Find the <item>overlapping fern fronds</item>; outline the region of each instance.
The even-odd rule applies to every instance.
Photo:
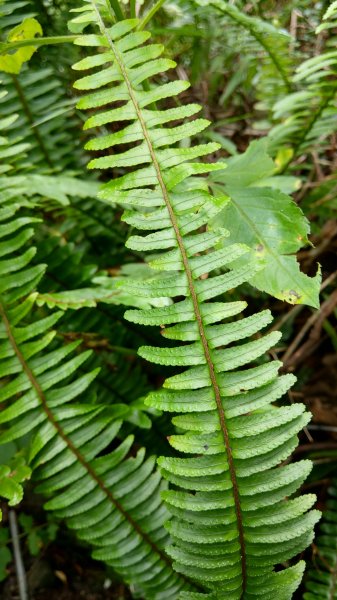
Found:
[[[10,118],[16,113],[17,119],[12,122],[8,130],[8,136],[12,142],[19,141],[30,145],[29,159],[23,160],[21,155],[16,158],[16,172],[30,170],[38,165],[39,173],[64,171],[65,168],[73,169],[80,164],[80,156],[79,152],[80,140],[76,141],[75,131],[79,122],[74,113],[73,100],[65,95],[58,67],[58,63],[56,55],[53,60],[50,52],[44,58],[45,67],[40,68],[28,68],[26,64],[21,67],[21,71],[9,70],[0,62],[0,70],[5,70],[1,77],[7,90],[7,95],[0,98],[0,118]],[[32,2],[22,1],[4,0],[0,7],[0,41],[6,42],[9,32],[15,26],[33,21],[42,33],[39,23],[31,17],[36,15]]]
[[[14,113],[3,117],[0,113],[0,130],[1,134],[0,141],[0,173],[2,176],[6,173],[10,172],[13,168],[13,162],[19,157],[23,160],[25,159],[27,150],[29,149],[29,145],[27,142],[21,141],[10,142],[7,136],[7,129],[12,126],[14,122],[18,119],[18,115]],[[3,84],[2,80],[0,80],[1,89],[0,92],[0,102],[2,102],[6,97],[8,93]]]
[[[12,75],[2,74],[3,82],[8,92],[6,97],[2,98],[0,104],[0,115],[3,119],[16,113],[18,117],[12,124],[8,133],[12,141],[19,140],[30,145],[29,159],[23,161],[18,157],[16,167],[17,172],[31,170],[34,165],[39,167],[39,172],[56,172],[61,170],[75,168],[79,163],[79,154],[74,143],[74,133],[76,129],[76,118],[74,121],[72,101],[65,97],[60,81],[50,67],[33,70],[26,68],[18,75]]]
[[[44,252],[49,255],[48,266],[50,271],[56,273],[57,267],[53,257],[53,247],[60,246],[55,252],[59,255],[63,250],[63,258],[59,257],[59,264],[63,264],[65,268],[59,274],[66,285],[65,289],[73,289],[81,285],[92,276],[99,269],[113,269],[130,260],[131,253],[125,249],[124,243],[127,235],[128,227],[121,229],[116,218],[116,208],[105,206],[97,203],[95,199],[99,185],[93,182],[83,181],[83,187],[88,187],[88,198],[72,196],[70,203],[64,207],[59,206],[53,211],[50,219],[53,223],[50,231],[45,230],[41,236],[41,241],[44,247]],[[76,268],[72,271],[69,264],[65,264],[68,260],[72,262],[92,264],[91,269],[87,268],[85,273],[80,273]],[[79,177],[74,180],[75,194]],[[76,247],[76,255],[75,257],[71,246]],[[68,243],[66,248],[64,244],[66,239]],[[82,281],[78,281],[80,277]]]
[[[0,365],[2,381],[0,392],[1,411],[0,418],[0,445],[29,435],[29,465],[33,471],[33,478],[38,484],[36,489],[49,498],[45,506],[75,530],[80,538],[94,546],[94,557],[108,563],[145,598],[176,598],[180,589],[189,587],[181,576],[173,572],[170,561],[162,550],[168,535],[162,525],[168,516],[160,498],[160,491],[165,488],[160,476],[154,469],[154,457],[146,457],[144,448],[134,452],[132,434],[121,440],[118,434],[124,419],[129,415],[129,408],[124,404],[104,405],[97,400],[91,384],[98,372],[85,367],[90,351],[79,351],[80,339],[66,345],[59,343],[55,326],[62,315],[60,311],[45,314],[35,307],[35,289],[45,270],[44,265],[31,263],[37,250],[31,245],[35,218],[23,213],[11,197],[3,197],[0,212]]]
[[[273,111],[273,116],[277,123],[271,130],[269,134],[270,144],[270,150],[276,152],[280,147],[285,145],[291,148],[294,157],[307,152],[311,149],[322,150],[322,142],[336,131],[337,91],[337,81],[336,77],[337,69],[336,37],[332,34],[327,42],[325,51],[304,61],[297,69],[293,77],[293,81],[297,88],[295,92],[289,94],[275,104]],[[324,16],[322,24],[317,28],[316,34],[332,29],[337,25],[337,12],[332,4]]]
[[[173,97],[188,86],[184,80],[143,86],[144,81],[169,69],[174,63],[161,57],[162,47],[157,44],[144,44],[150,36],[146,31],[137,31],[138,20],[125,20],[111,26],[106,3],[100,0],[88,0],[78,12],[75,22],[98,27],[94,33],[79,36],[76,43],[94,50],[75,66],[76,71],[95,69],[77,81],[75,87],[88,93],[78,101],[81,109],[96,109],[84,125],[86,129],[119,123],[120,127],[89,142],[88,149],[110,152],[91,161],[90,168],[116,169],[116,177],[103,186],[100,196],[106,202],[119,203],[126,207],[123,219],[143,234],[130,236],[127,244],[130,249],[155,253],[150,264],[155,271],[151,279],[128,281],[125,289],[146,298],[171,297],[171,303],[165,307],[127,311],[126,318],[135,323],[162,327],[163,338],[171,341],[167,347],[141,347],[141,356],[157,364],[175,366],[183,370],[165,381],[164,389],[150,394],[148,402],[152,407],[179,414],[172,419],[180,433],[170,436],[170,444],[186,458],[161,458],[159,462],[163,474],[174,487],[164,493],[172,518],[168,526],[172,542],[168,549],[177,571],[195,580],[209,592],[208,598],[237,600],[250,598],[288,600],[298,585],[303,573],[303,562],[276,572],[273,565],[286,562],[305,548],[312,539],[318,511],[309,511],[315,500],[314,495],[294,496],[311,468],[310,462],[303,461],[280,467],[296,446],[297,434],[310,418],[303,405],[275,407],[272,403],[283,395],[293,381],[293,376],[276,376],[280,363],[267,361],[263,356],[279,338],[278,332],[260,336],[260,331],[272,320],[268,311],[240,319],[239,315],[246,305],[242,302],[227,302],[223,295],[249,278],[256,267],[247,247],[239,243],[217,249],[217,244],[227,233],[222,229],[207,230],[205,226],[227,199],[212,198],[200,174],[223,168],[223,164],[192,162],[216,150],[217,144],[179,146],[180,142],[202,131],[208,124],[204,119],[187,120],[201,109],[195,104],[162,109],[154,104]],[[244,266],[236,267],[235,260],[244,255],[248,258]],[[199,598],[199,593],[184,592],[181,598]],[[259,334],[253,341],[242,341]]]
[[[277,99],[290,92],[292,88],[291,75],[293,70],[294,58],[292,48],[292,39],[288,32],[275,26],[259,17],[250,16],[233,4],[225,0],[214,0],[210,2],[203,0],[196,0],[197,4],[206,6],[208,11],[215,8],[218,17],[222,19],[223,26],[222,30],[222,41],[232,46],[252,63],[255,71],[254,84],[258,98],[265,108],[271,109]]]
[[[315,600],[326,599],[333,600],[337,598],[337,490],[335,485],[329,489],[330,497],[327,502],[320,527],[320,531],[315,541],[313,555],[314,561],[308,571],[306,585],[306,591],[303,596],[303,600]]]

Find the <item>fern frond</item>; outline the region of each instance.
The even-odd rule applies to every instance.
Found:
[[[313,146],[322,148],[322,142],[335,131],[337,87],[336,79],[337,65],[337,53],[335,49],[336,38],[332,37],[328,43],[326,50],[317,56],[312,57],[303,62],[297,69],[293,78],[294,83],[298,89],[293,93],[278,101],[274,106],[273,113],[274,118],[277,123],[271,130],[269,134],[270,144],[270,150],[275,152],[283,145],[291,146],[292,156],[296,158],[301,152],[308,152]],[[325,18],[324,26],[328,29],[328,24],[332,26],[335,21],[329,23],[328,19],[333,17],[333,11],[327,11]],[[317,33],[322,29],[318,28]]]
[[[26,157],[26,153],[30,146],[29,143],[15,140],[15,142],[8,140],[8,131],[18,118],[18,114],[12,113],[3,117],[0,113],[0,130],[1,134],[0,143],[0,172],[3,178],[3,174],[12,170],[18,157],[23,161]],[[0,103],[5,99],[8,93],[6,89],[2,87],[0,94]],[[2,79],[0,81],[1,87],[3,84]]]
[[[216,9],[217,16],[222,16],[224,28],[223,39],[230,43],[230,36],[233,36],[233,41],[238,52],[247,57],[249,61],[254,62],[256,73],[253,84],[257,91],[257,96],[267,107],[271,108],[274,102],[283,95],[291,92],[292,88],[291,74],[294,61],[291,50],[291,36],[284,30],[279,29],[261,18],[248,15],[242,10],[231,3],[224,0],[212,0],[209,4],[208,0],[196,0],[196,4],[207,7],[208,12],[211,7]]]
[[[322,22],[317,28],[316,33],[319,33],[324,30],[334,28],[336,27],[337,19],[337,3],[336,1],[332,1],[323,16]]]
[[[315,561],[308,570],[306,585],[305,584],[306,591],[303,596],[303,600],[317,600],[324,599],[333,600],[337,598],[337,488],[334,486],[329,489],[329,498],[327,502],[326,509],[323,513],[322,521],[319,533],[315,541],[313,557]]]
[[[8,132],[11,141],[19,140],[30,145],[29,161],[22,161],[19,156],[16,161],[16,171],[22,171],[32,170],[32,165],[39,165],[39,172],[53,172],[71,168],[80,162],[76,148],[74,148],[72,132],[76,127],[76,120],[73,115],[73,103],[71,99],[65,97],[60,81],[50,67],[38,69],[24,68],[19,75],[12,75],[2,74],[2,78],[8,92],[6,96],[0,99],[0,117],[7,118],[13,114],[18,113],[18,117],[12,124]]]
[[[44,58],[45,68],[38,68],[25,65],[21,67],[21,62],[28,61],[32,54],[19,61],[19,74],[10,74],[18,71],[6,69],[6,63],[0,66],[0,72],[3,67],[6,72],[1,75],[2,80],[7,90],[7,94],[0,97],[0,118],[9,119],[16,113],[17,117],[8,126],[8,136],[12,143],[19,142],[29,144],[30,148],[29,160],[22,160],[20,153],[15,159],[16,171],[31,171],[34,166],[39,166],[39,174],[45,172],[62,171],[66,168],[73,168],[81,162],[78,151],[80,143],[74,143],[76,127],[78,122],[74,114],[74,102],[64,92],[57,60],[52,61],[50,53]],[[32,2],[6,0],[0,9],[4,14],[0,21],[0,40],[7,41],[8,27],[22,23],[23,28],[29,20],[35,23],[39,29],[38,34],[42,32],[39,23],[31,18],[36,13],[31,13]],[[32,32],[29,37],[34,37]],[[6,56],[11,58],[11,53]]]
[[[119,227],[116,217],[116,207],[107,207],[95,201],[99,185],[95,182],[83,180],[82,185],[77,186],[78,178],[74,179],[74,194],[66,207],[58,207],[52,212],[53,225],[48,232],[44,231],[43,239],[47,238],[45,242],[41,239],[45,251],[49,256],[48,265],[50,270],[66,284],[63,289],[67,290],[82,287],[84,283],[88,284],[88,278],[93,276],[97,269],[105,271],[106,269],[119,268],[123,262],[129,262],[131,253],[126,250],[124,245],[128,227],[125,226],[125,232]],[[70,270],[68,260],[79,263],[84,252],[86,257],[82,264],[90,262],[92,272],[80,277],[81,281],[75,282],[79,278]],[[55,252],[59,259],[53,260],[53,248],[57,243],[55,228],[57,229],[58,241],[58,248]],[[63,265],[66,270],[56,273],[57,262]],[[77,256],[70,256],[73,252],[71,245],[76,246]],[[86,197],[78,193],[82,187],[87,192]],[[65,187],[64,191],[69,197],[69,182]],[[67,248],[59,241],[68,240]],[[58,175],[56,179],[60,182]]]
[[[163,493],[173,518],[168,526],[173,544],[168,548],[176,570],[195,580],[211,593],[210,598],[235,600],[240,598],[289,599],[302,578],[303,562],[276,573],[272,566],[289,560],[309,544],[313,536],[313,526],[319,516],[316,510],[308,512],[316,499],[313,495],[291,498],[312,468],[308,460],[277,467],[291,455],[297,443],[296,435],[310,418],[303,405],[277,407],[271,404],[283,395],[293,381],[293,376],[276,377],[280,362],[263,362],[262,356],[280,337],[275,333],[241,344],[236,343],[258,332],[272,320],[268,311],[239,320],[222,322],[238,315],[244,307],[243,302],[224,302],[222,295],[247,280],[254,269],[247,246],[236,244],[218,249],[216,244],[227,233],[222,230],[208,231],[204,229],[211,217],[217,214],[225,200],[214,199],[207,190],[204,180],[193,176],[222,168],[223,164],[190,162],[215,150],[216,144],[181,146],[174,145],[200,131],[208,124],[202,119],[185,121],[201,109],[194,105],[159,110],[152,104],[174,96],[186,88],[186,82],[175,81],[161,85],[151,82],[149,89],[143,89],[141,82],[171,68],[172,62],[160,57],[162,49],[155,45],[144,45],[150,34],[137,30],[137,20],[127,20],[111,26],[104,13],[105,4],[99,0],[89,0],[81,10],[82,24],[98,25],[98,32],[80,36],[75,43],[95,49],[93,53],[75,65],[76,70],[98,69],[76,81],[75,88],[88,92],[77,104],[84,109],[98,108],[86,122],[85,128],[119,122],[122,128],[88,143],[89,150],[114,149],[112,153],[92,159],[89,168],[116,169],[117,176],[104,186],[100,195],[105,202],[125,205],[124,219],[143,233],[129,237],[127,245],[132,249],[159,253],[151,263],[159,274],[147,280],[132,280],[125,285],[128,291],[147,298],[171,297],[171,304],[160,308],[127,311],[126,318],[135,323],[161,325],[164,338],[187,343],[165,347],[144,346],[139,355],[155,363],[189,368],[166,380],[163,390],[150,394],[148,402],[152,407],[179,414],[172,420],[181,433],[172,435],[169,441],[176,450],[187,454],[187,458],[160,458],[159,463],[163,474],[175,487]],[[236,269],[235,261],[244,254],[248,258],[244,266]],[[180,597],[197,598],[194,592]],[[245,367],[257,359],[257,366]],[[181,124],[166,125],[178,120]],[[218,274],[220,268],[228,271]]]
[[[54,327],[61,316],[61,312],[44,315],[34,309],[36,295],[33,291],[45,270],[43,265],[30,266],[36,249],[25,245],[32,239],[34,218],[17,215],[18,206],[10,202],[0,209],[0,306],[0,369],[3,382],[1,389],[0,444],[30,435],[29,464],[33,471],[33,480],[38,483],[37,490],[49,498],[45,506],[75,530],[80,538],[94,546],[94,556],[112,566],[125,580],[139,590],[143,597],[151,599],[176,598],[180,589],[189,588],[184,578],[173,572],[170,560],[162,550],[168,537],[163,525],[168,516],[160,498],[160,491],[165,488],[159,473],[154,470],[155,459],[146,457],[143,447],[133,456],[133,435],[121,441],[118,434],[124,419],[130,412],[125,404],[106,405],[96,402],[91,384],[97,374],[97,370],[86,370],[85,364],[91,353],[78,351],[79,339],[67,345],[58,345]],[[162,593],[156,594],[159,586]]]

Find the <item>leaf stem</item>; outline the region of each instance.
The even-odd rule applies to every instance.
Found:
[[[143,30],[149,21],[153,18],[157,11],[161,8],[165,1],[166,0],[157,0],[157,1],[147,14],[144,17],[140,23],[137,29],[139,30]]]
[[[63,35],[65,36],[60,36],[40,37],[34,38],[15,41],[16,42],[2,43],[0,45],[0,55],[6,54],[9,50],[13,50],[19,48],[29,46],[34,46],[39,47],[44,45],[48,45],[64,43],[72,43],[79,36],[75,35]]]
[[[115,14],[117,21],[123,20],[125,17],[122,9],[120,5],[119,0],[107,0],[107,4],[110,4]]]
[[[129,0],[130,8],[130,17],[132,18],[136,18],[136,0]]]

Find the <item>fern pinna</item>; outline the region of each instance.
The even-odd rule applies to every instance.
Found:
[[[8,193],[3,192],[0,212],[0,352],[2,385],[0,391],[0,445],[28,435],[28,461],[37,485],[36,490],[49,498],[44,506],[77,532],[78,537],[94,546],[94,557],[109,564],[143,597],[151,599],[175,599],[181,589],[192,589],[185,578],[173,571],[171,561],[163,550],[168,535],[162,524],[167,520],[167,510],[160,499],[160,493],[167,485],[161,479],[159,472],[154,470],[155,457],[146,457],[144,449],[133,450],[133,434],[123,439],[119,434],[124,418],[128,417],[129,407],[123,404],[104,405],[96,400],[91,384],[98,370],[85,370],[85,363],[91,353],[78,350],[79,341],[65,345],[58,343],[55,325],[62,315],[61,311],[46,315],[34,306],[37,294],[33,291],[43,274],[45,266],[32,263],[37,250],[32,246],[25,248],[31,241],[36,219],[26,214],[20,215],[19,197],[13,198],[13,189]],[[0,478],[0,494],[9,497],[8,484]]]
[[[140,30],[137,20],[125,20],[112,25],[107,4],[100,0],[90,0],[77,11],[76,24],[97,26],[99,31],[78,37],[76,44],[94,48],[94,53],[73,66],[77,70],[98,69],[75,82],[76,89],[90,91],[77,103],[81,109],[96,109],[85,125],[86,129],[108,124],[126,122],[118,130],[91,140],[87,147],[92,150],[109,149],[109,154],[92,159],[89,168],[116,169],[116,177],[103,186],[100,196],[105,202],[125,205],[124,221],[145,233],[130,237],[126,245],[133,250],[152,252],[150,264],[155,271],[151,279],[130,281],[126,286],[129,291],[144,297],[170,297],[170,305],[149,310],[128,310],[125,318],[143,325],[161,325],[164,338],[174,341],[167,348],[143,347],[138,350],[141,356],[155,363],[188,368],[167,379],[162,390],[150,394],[148,402],[152,407],[179,414],[172,419],[179,432],[170,437],[171,446],[188,456],[184,458],[159,458],[162,474],[173,486],[163,494],[173,518],[167,525],[172,542],[166,551],[173,557],[175,570],[197,581],[205,592],[182,592],[181,599],[207,597],[221,599],[258,598],[262,600],[290,598],[302,578],[303,562],[276,572],[273,565],[287,561],[304,549],[312,540],[314,523],[319,519],[317,511],[307,512],[315,500],[313,495],[291,498],[312,468],[308,460],[276,467],[286,461],[296,445],[296,435],[310,418],[303,405],[275,407],[272,403],[284,394],[294,379],[291,374],[278,378],[279,361],[263,362],[257,366],[238,370],[263,355],[279,338],[279,333],[272,333],[243,344],[237,343],[258,332],[272,320],[269,311],[234,321],[246,304],[242,302],[226,302],[222,297],[225,292],[248,280],[255,268],[247,247],[239,244],[217,250],[217,242],[227,233],[221,229],[205,230],[210,217],[215,215],[225,200],[211,197],[204,180],[195,176],[225,166],[190,161],[216,150],[217,144],[181,146],[175,144],[202,131],[208,125],[205,119],[182,121],[199,111],[200,107],[194,104],[161,109],[155,104],[182,91],[189,85],[184,81],[169,81],[163,84],[143,82],[175,66],[172,61],[161,58],[162,47],[157,44],[144,45],[150,34]],[[235,260],[244,255],[248,257],[244,266],[236,267]],[[168,128],[164,125],[178,120],[183,122]]]

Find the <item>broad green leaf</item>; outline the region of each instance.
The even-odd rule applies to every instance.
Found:
[[[31,57],[37,49],[35,46],[25,46],[17,49],[12,53],[5,54],[0,57],[0,70],[12,74],[19,74],[22,66],[25,62],[29,61]],[[36,36],[42,34],[42,27],[36,19],[32,18],[27,18],[20,24],[15,27],[9,32],[7,40],[9,42],[16,42],[28,39],[32,39]]]
[[[276,177],[275,188],[264,186],[272,182],[275,165],[266,152],[264,140],[252,143],[243,155],[234,157],[228,161],[228,168],[223,172],[212,175],[213,185],[218,193],[226,191],[231,199],[213,224],[230,230],[231,238],[225,238],[223,242],[226,246],[229,240],[246,244],[254,250],[256,260],[264,266],[249,280],[257,288],[292,304],[307,304],[316,308],[320,305],[318,298],[321,278],[319,269],[315,277],[309,277],[301,272],[295,254],[302,246],[308,243],[309,224],[301,210],[289,196],[279,190],[282,185],[282,177]],[[290,184],[286,177],[285,186]],[[241,258],[237,264],[241,264]]]
[[[296,191],[300,189],[301,185],[301,180],[298,178],[293,176],[279,175],[281,176],[275,175],[261,180],[255,184],[258,187],[269,187],[277,190],[285,194],[291,194]]]

